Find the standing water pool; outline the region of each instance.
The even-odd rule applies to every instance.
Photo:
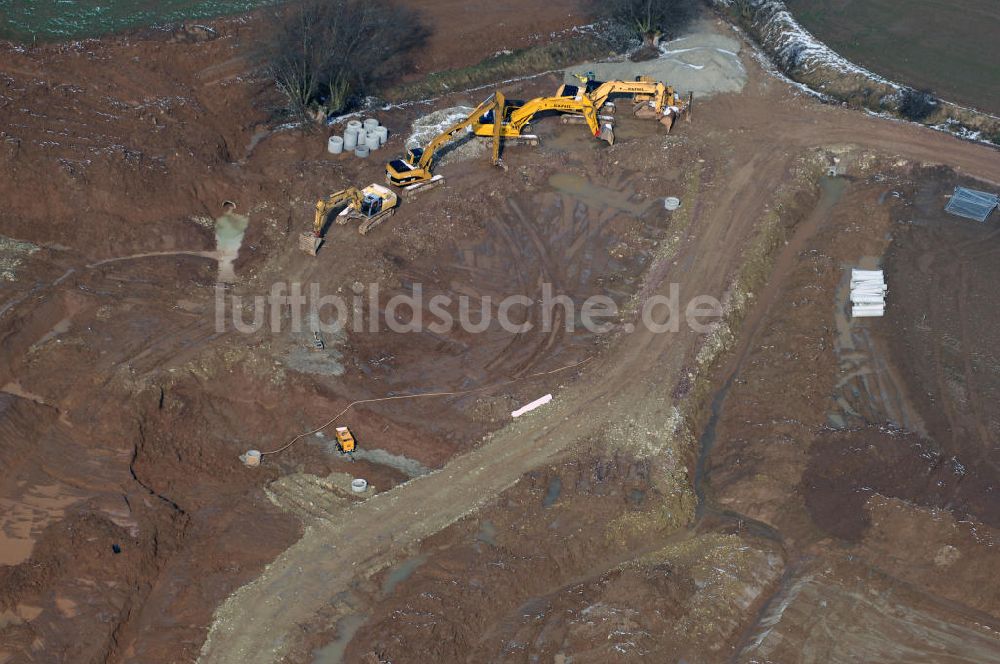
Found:
[[[249,222],[248,217],[229,211],[216,219],[215,223],[216,239],[216,245],[219,264],[218,281],[224,283],[231,283],[235,281],[234,261],[237,257]]]

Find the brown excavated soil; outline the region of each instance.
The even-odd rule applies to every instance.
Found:
[[[266,130],[266,84],[248,68],[257,23],[219,21],[220,38],[191,44],[163,34],[26,49],[4,46],[0,91],[0,382],[0,662],[253,662],[360,661],[969,661],[1000,660],[995,570],[996,322],[992,304],[997,220],[981,226],[942,214],[943,196],[955,182],[1000,179],[997,152],[922,129],[823,106],[796,94],[743,57],[750,79],[744,92],[706,99],[670,137],[650,123],[620,118],[621,140],[610,148],[589,139],[581,127],[540,120],[541,148],[507,148],[505,174],[480,161],[444,163],[445,188],[404,203],[398,214],[366,238],[335,225],[316,259],[298,254],[295,236],[309,226],[315,196],[352,184],[382,181],[384,158],[400,152],[410,121],[433,108],[480,101],[460,93],[431,105],[376,114],[394,133],[388,147],[368,162],[326,155],[323,134]],[[394,334],[327,335],[325,353],[314,353],[309,332],[240,333],[214,325],[216,265],[212,231],[225,199],[250,218],[230,294],[262,295],[274,281],[319,283],[327,294],[378,281],[382,304],[420,282],[425,293],[499,298],[551,284],[576,299],[604,293],[626,308],[679,285],[684,299],[703,292],[734,303],[752,286],[749,313],[717,375],[711,408],[696,403],[725,334],[627,332],[628,312],[608,337],[583,331]],[[461,66],[576,23],[578,9],[558,3],[473,11],[448,1],[421,4],[436,30],[426,67]],[[445,398],[368,404],[347,417],[365,452],[352,465],[314,435],[249,471],[236,457],[248,448],[268,450],[325,422],[353,400],[396,394],[485,388]],[[845,268],[881,257],[891,289],[888,316],[849,324],[843,313]],[[774,245],[774,267],[762,288],[740,281],[762,231]],[[508,411],[549,391],[554,404],[511,425]],[[546,75],[508,89],[522,98],[553,90],[560,79]],[[816,177],[836,155],[847,174],[817,188]],[[366,477],[376,490],[359,498],[343,488],[348,476]],[[692,413],[701,442],[683,435],[678,411]],[[683,197],[682,210],[668,217],[659,202],[665,194]]]
[[[996,565],[997,475],[992,459],[999,429],[990,409],[978,410],[979,400],[996,391],[994,313],[985,303],[993,283],[989,244],[997,222],[981,225],[944,214],[945,195],[958,183],[987,188],[993,185],[956,176],[948,169],[895,164],[873,169],[850,182],[797,254],[798,264],[778,281],[779,294],[743,342],[718,412],[706,474],[709,503],[762,522],[779,534],[791,562],[756,625],[747,630],[739,661],[996,661],[1000,656],[996,634],[1000,610],[988,570]],[[848,270],[879,256],[890,288],[886,318],[847,321],[845,299]]]

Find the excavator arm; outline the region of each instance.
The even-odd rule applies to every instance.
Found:
[[[467,116],[449,127],[439,134],[424,147],[410,149],[406,157],[390,161],[386,166],[386,179],[389,184],[404,188],[427,190],[441,182],[441,176],[432,176],[431,171],[436,153],[464,130],[475,127],[483,115],[493,112],[494,117],[502,117],[505,111],[505,98],[498,90],[478,106]],[[500,130],[491,133],[494,139],[493,154],[493,163],[500,166]]]
[[[506,171],[506,167],[501,160],[500,155],[502,132],[502,123],[494,122],[493,140],[492,163],[501,167]],[[499,90],[495,94],[495,102],[493,112],[495,118],[504,118],[505,110],[506,101],[504,96]]]
[[[654,103],[654,108],[661,113],[668,103],[668,88],[662,82],[648,81],[609,81],[603,83],[594,90],[589,96],[597,108],[601,108],[613,94],[645,95]],[[673,90],[669,89],[670,97],[672,97]]]
[[[478,121],[481,116],[492,110],[496,115],[503,116],[504,96],[498,91],[483,102],[467,116],[454,124],[433,139],[424,149],[417,166],[422,169],[427,170],[431,168],[436,152],[456,137],[458,133],[470,127]],[[495,162],[498,157],[498,145],[494,145]]]
[[[561,97],[544,97],[530,100],[521,106],[513,109],[510,113],[509,122],[510,127],[519,134],[537,113],[552,111],[581,115],[585,118],[593,133],[597,135],[599,131],[594,105],[584,98],[580,100]]]
[[[608,126],[602,127],[595,106],[589,98],[585,97],[578,98],[557,96],[532,99],[518,106],[508,107],[503,114],[494,114],[491,118],[494,122],[478,123],[473,128],[477,135],[508,138],[520,137],[526,126],[537,114],[551,111],[583,117],[594,136],[613,144],[613,134]],[[504,117],[503,126],[497,126],[496,117]]]
[[[310,255],[315,256],[323,240],[322,232],[325,225],[328,213],[334,208],[343,204],[358,206],[361,200],[361,194],[357,188],[352,187],[334,193],[317,201],[315,208],[314,224],[312,233],[303,233],[299,239],[299,246],[301,250]]]
[[[336,192],[324,199],[320,199],[316,202],[313,235],[317,238],[321,237],[328,213],[334,208],[345,203],[359,207],[362,199],[361,193],[356,187],[351,187],[346,189]]]
[[[634,102],[650,102],[636,107],[636,115],[642,113],[649,117],[658,118],[669,130],[677,116],[685,112],[689,103],[681,100],[672,87],[658,81],[648,80],[625,81],[619,80],[600,82],[593,80],[593,73],[589,73],[585,75],[574,75],[583,83],[582,87],[562,85],[556,95],[578,99],[587,97],[593,102],[595,109],[600,110],[613,95],[631,95]]]

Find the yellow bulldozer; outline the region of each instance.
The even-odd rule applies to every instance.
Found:
[[[411,192],[426,191],[443,183],[444,179],[442,175],[433,175],[432,168],[436,154],[443,147],[464,133],[470,132],[475,124],[483,115],[492,112],[502,115],[505,104],[504,96],[500,92],[496,92],[483,102],[466,117],[447,128],[422,148],[417,147],[409,149],[405,157],[389,162],[386,167],[386,182]],[[494,139],[492,160],[495,165],[502,165],[500,158],[500,145],[499,126],[496,131],[490,132]]]
[[[597,80],[592,71],[585,74],[573,74],[582,84],[578,86],[563,84],[558,90],[556,96],[578,99],[589,99],[597,111],[610,111],[613,105],[608,103],[614,95],[632,95],[633,113],[636,117],[656,119],[669,131],[680,116],[688,113],[693,97],[690,93],[687,100],[682,100],[673,87],[647,77],[638,77],[633,81],[614,80],[602,82]]]
[[[399,200],[397,195],[387,187],[373,183],[360,190],[353,187],[336,192],[323,199],[318,200],[315,207],[314,227],[312,233],[304,233],[300,238],[300,248],[308,254],[315,256],[322,243],[329,213],[340,206],[344,206],[336,217],[337,224],[345,224],[352,219],[361,220],[358,230],[360,234],[364,235],[387,218],[394,214],[398,206]]]

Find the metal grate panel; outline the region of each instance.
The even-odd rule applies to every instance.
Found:
[[[948,213],[981,222],[985,221],[1000,200],[997,195],[961,187],[956,187],[952,196],[944,210]]]

